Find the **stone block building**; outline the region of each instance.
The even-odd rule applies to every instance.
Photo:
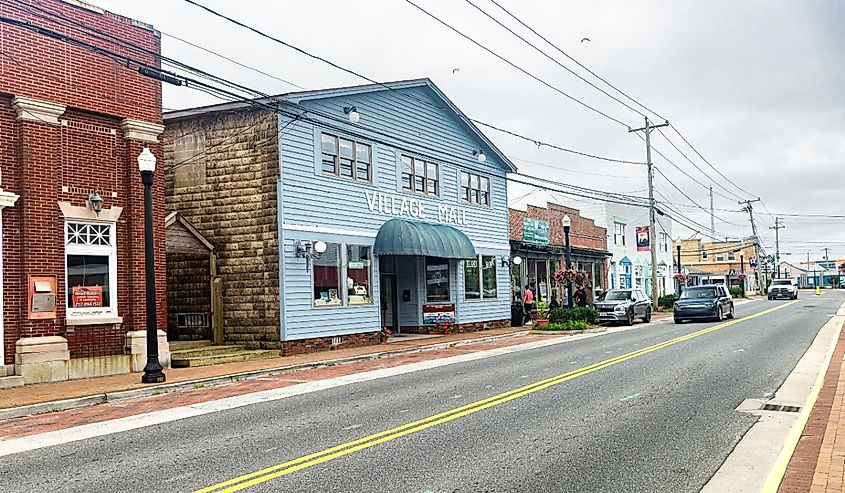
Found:
[[[293,93],[262,99],[178,111],[166,114],[165,147],[167,208],[184,216],[216,250],[218,276],[222,281],[222,313],[225,341],[256,348],[281,349],[287,354],[379,342],[382,328],[398,333],[431,331],[448,324],[454,330],[475,330],[509,325],[508,262],[509,257],[506,174],[516,168],[430,80],[407,81]],[[182,290],[193,279],[190,268],[171,264],[170,290]]]

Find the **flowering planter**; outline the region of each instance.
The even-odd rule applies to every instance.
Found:
[[[548,319],[536,319],[535,321],[535,325],[538,327],[545,327],[548,325],[549,321]]]

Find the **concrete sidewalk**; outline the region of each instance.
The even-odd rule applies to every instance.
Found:
[[[790,460],[785,474],[778,491],[782,493],[839,493],[845,490],[845,365],[842,360],[845,356],[845,329],[840,335],[824,380],[822,387],[799,442]]]

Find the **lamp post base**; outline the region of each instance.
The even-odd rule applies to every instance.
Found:
[[[144,374],[141,379],[142,383],[164,383],[166,379],[165,375],[156,355],[155,358],[148,358],[148,361],[144,369]]]

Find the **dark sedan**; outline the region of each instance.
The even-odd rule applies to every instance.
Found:
[[[679,299],[675,302],[673,313],[675,323],[681,323],[685,320],[713,320],[720,321],[724,318],[734,319],[734,304],[730,294],[724,285],[709,285],[705,286],[686,287]]]

